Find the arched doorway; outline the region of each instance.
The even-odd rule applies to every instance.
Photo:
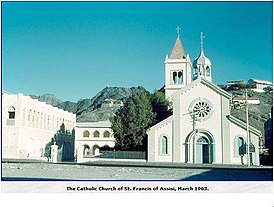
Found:
[[[96,156],[100,155],[100,150],[98,145],[94,145],[93,148],[93,155]]]
[[[71,144],[69,141],[65,141],[64,143],[63,141],[63,145],[62,160],[65,161],[69,161],[73,159],[72,149]]]
[[[203,136],[199,138],[196,143],[196,163],[210,163],[210,161],[209,146],[210,146],[208,141],[205,136],[204,138]]]
[[[86,144],[82,147],[84,147],[83,154],[85,156],[89,155],[90,153],[90,147]]]
[[[199,164],[206,163],[214,163],[215,161],[215,146],[214,139],[211,133],[206,130],[201,129],[197,129],[193,131],[187,136],[187,137],[184,144],[185,150],[185,162],[190,163],[201,163]]]

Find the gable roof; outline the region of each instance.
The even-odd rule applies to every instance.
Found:
[[[157,129],[163,127],[167,124],[171,122],[173,119],[173,115],[170,115],[170,116],[156,124],[149,128],[147,132],[150,130]]]
[[[186,57],[181,41],[179,35],[178,36],[174,45],[172,52],[170,56],[170,59],[182,59]]]
[[[245,130],[247,129],[246,122],[244,122],[231,115],[227,115],[228,120],[233,123],[242,128]],[[258,129],[257,129],[249,125],[249,131],[253,133],[258,136],[262,136],[261,130],[260,132]]]
[[[227,99],[231,99],[232,97],[232,95],[219,87],[211,82],[210,82],[204,78],[202,77],[201,77],[197,78],[197,79],[193,81],[189,84],[173,94],[172,97],[176,96],[176,94],[179,94],[189,90],[194,87],[200,83],[201,83],[206,86],[210,88],[219,94],[227,98]]]

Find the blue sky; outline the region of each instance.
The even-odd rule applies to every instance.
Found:
[[[177,36],[176,27],[181,26],[181,38],[185,52],[189,54],[192,61],[199,55],[200,45],[200,32],[204,32],[205,38],[204,43],[205,54],[212,62],[213,83],[222,84],[229,80],[234,80],[254,78],[272,81],[273,52],[272,31],[272,2],[2,2],[2,89],[14,93],[32,94],[39,95],[50,93],[63,100],[76,101],[83,98],[90,98],[107,86],[120,86],[125,87],[142,86],[152,92],[164,85],[164,63],[165,55],[170,54]]]

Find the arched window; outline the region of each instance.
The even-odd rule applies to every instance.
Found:
[[[37,111],[34,111],[32,117],[32,122],[34,123],[35,122],[36,112]]]
[[[32,118],[32,127],[36,127],[36,111],[33,111]]]
[[[28,122],[31,122],[31,118],[32,112],[33,111],[29,110],[28,117]]]
[[[96,130],[93,134],[93,137],[99,137],[100,135],[99,131]]]
[[[211,75],[211,69],[208,67],[207,66],[206,72],[206,76],[210,77]]]
[[[85,130],[83,133],[83,137],[89,137],[90,135],[89,131]]]
[[[165,136],[164,135],[161,139],[161,154],[168,154],[168,138]]]
[[[47,128],[49,131],[50,127],[50,115],[48,115],[47,120]]]
[[[245,143],[244,138],[240,137],[237,137],[235,141],[236,141],[235,146],[235,151],[236,149],[235,153],[237,156],[241,156],[247,153],[245,151]]]
[[[199,69],[196,67],[194,67],[193,74],[193,78],[196,79],[198,78],[199,74]]]
[[[15,108],[12,106],[10,106],[8,110],[9,118],[10,119],[15,119]]]
[[[238,140],[238,154],[240,155],[244,155],[245,153],[245,146],[244,139],[241,137],[239,137]]]
[[[106,138],[110,137],[110,135],[109,131],[105,131],[103,135],[103,137],[107,137]]]
[[[173,72],[173,84],[177,84],[178,83],[178,79],[177,72]]]
[[[195,116],[195,118],[199,118],[197,119],[201,120],[205,118],[210,115],[211,109],[210,104],[205,101],[200,101],[196,102],[193,108],[193,112]]]
[[[40,120],[40,127],[42,130],[43,126],[43,113],[41,113]]]
[[[55,122],[55,116],[53,115],[51,120],[52,130],[53,130],[57,129],[54,127],[56,127]]]
[[[181,84],[183,83],[183,76],[182,72],[179,72],[178,75],[178,83]]]
[[[37,112],[37,118],[36,116],[37,122],[37,128],[40,128],[40,112]]]
[[[56,128],[59,129],[59,118],[57,118],[57,120],[56,124],[57,124]]]

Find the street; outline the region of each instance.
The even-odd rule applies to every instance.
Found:
[[[30,163],[16,163],[2,162],[2,179],[5,180],[175,180],[198,181],[269,181],[273,180],[273,173],[272,169],[252,169],[230,168],[232,169],[224,168],[196,168],[186,168],[158,167],[148,166],[144,167],[140,166],[99,166],[80,164],[82,165],[74,164],[56,164],[44,162]]]

